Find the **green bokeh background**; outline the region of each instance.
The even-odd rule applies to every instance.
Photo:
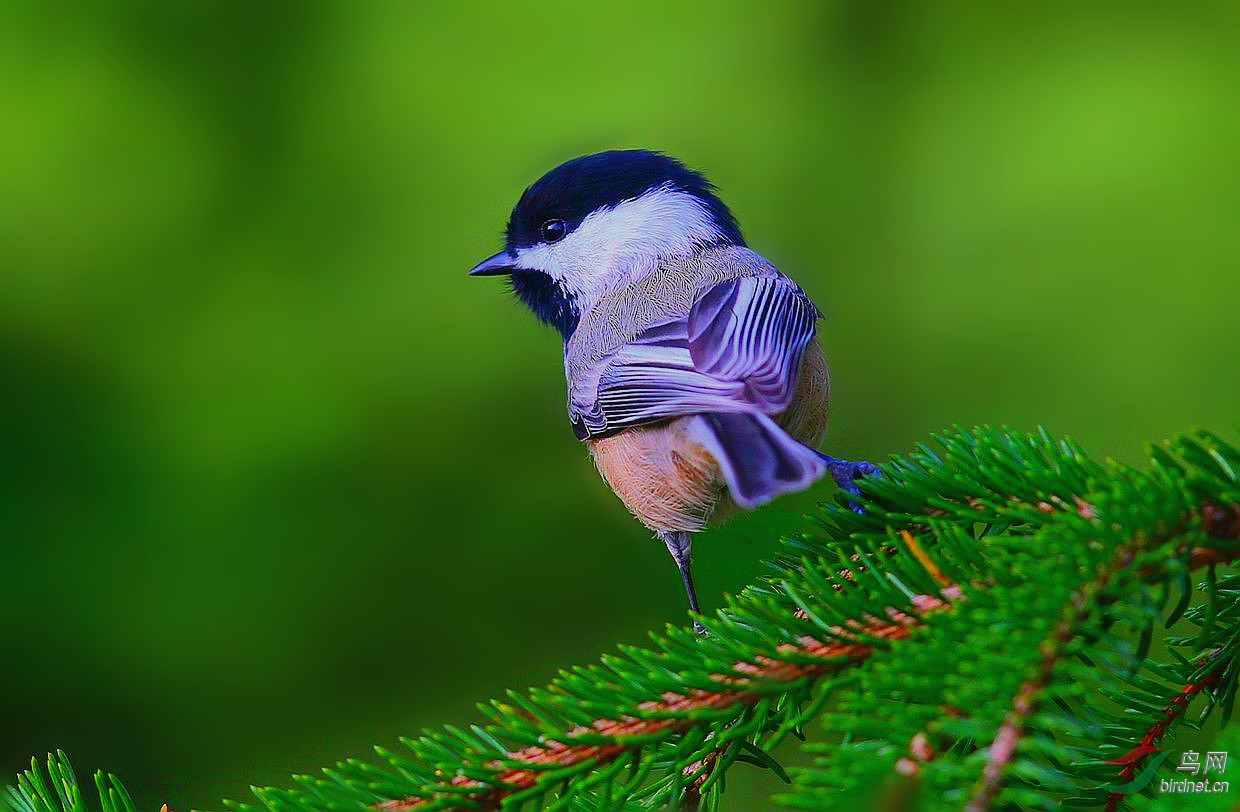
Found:
[[[51,747],[123,775],[145,809],[205,807],[436,724],[476,720],[473,704],[683,618],[682,591],[668,556],[601,485],[566,423],[558,342],[492,280],[467,280],[468,266],[496,249],[508,210],[526,184],[566,157],[610,147],[662,148],[709,172],[759,250],[800,281],[828,314],[822,329],[835,383],[831,453],[882,460],[952,422],[1048,426],[1099,454],[1139,461],[1143,443],[1197,425],[1229,429],[1240,401],[1236,359],[1240,193],[1240,15],[1235,4],[642,3],[623,7],[554,1],[537,4],[123,4],[72,9],[11,3],[0,15],[0,769],[11,773]],[[699,588],[710,606],[756,577],[778,534],[793,529],[826,488],[709,532],[697,545]],[[730,780],[732,809],[762,809],[772,784],[742,766]]]

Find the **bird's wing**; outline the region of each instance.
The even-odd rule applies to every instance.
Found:
[[[731,413],[778,414],[789,406],[804,351],[813,338],[818,311],[801,290],[788,279],[772,276],[749,276],[722,282],[702,292],[687,315],[652,326],[618,351],[600,376],[596,401],[588,412],[574,416],[581,435],[598,436],[661,419],[697,413]]]

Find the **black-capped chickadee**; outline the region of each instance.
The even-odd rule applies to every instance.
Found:
[[[690,566],[691,535],[737,508],[752,509],[786,493],[803,490],[829,472],[841,487],[856,493],[855,478],[878,470],[870,464],[842,461],[814,450],[826,431],[828,411],[828,369],[815,334],[820,313],[799,286],[746,245],[736,220],[705,177],[667,156],[643,150],[605,152],[573,159],[550,171],[523,193],[508,221],[505,249],[472,268],[471,276],[506,275],[519,299],[563,336],[569,414],[576,436],[587,444],[600,473],[630,511],[666,544],[680,571],[692,610],[699,612]]]

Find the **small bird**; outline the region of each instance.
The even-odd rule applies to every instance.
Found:
[[[691,536],[739,509],[753,509],[787,493],[801,491],[829,473],[841,488],[857,494],[856,477],[878,472],[875,465],[832,458],[815,450],[825,433],[828,415],[828,368],[815,334],[820,312],[797,284],[746,245],[737,221],[704,176],[664,153],[625,149],[578,157],[548,172],[522,194],[507,222],[505,249],[474,266],[470,276],[508,276],[514,295],[563,336],[569,417],[576,436],[587,445],[600,474],[632,514],[662,539],[678,566],[693,613],[701,614],[691,571]]]

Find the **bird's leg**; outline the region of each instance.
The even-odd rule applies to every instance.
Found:
[[[695,614],[701,614],[691,571],[691,537],[689,533],[684,531],[658,531],[659,538],[664,541],[680,572],[687,595],[690,608]],[[701,634],[705,634],[705,629],[696,619],[693,624],[695,631]]]
[[[849,494],[856,496],[860,496],[860,489],[856,483],[857,478],[879,474],[880,470],[875,464],[864,461],[848,461],[833,457],[819,452],[819,455],[826,464],[828,470],[839,488]],[[858,512],[864,512],[857,503],[849,502],[852,509]]]

